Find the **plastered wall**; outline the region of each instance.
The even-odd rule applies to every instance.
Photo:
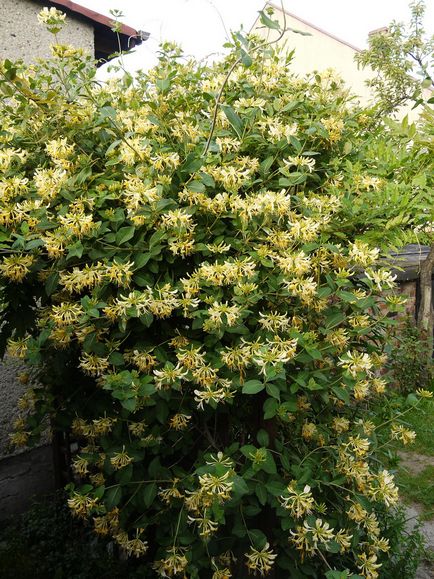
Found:
[[[12,60],[19,59],[29,62],[37,58],[42,58],[50,56],[50,45],[55,41],[53,35],[47,31],[45,27],[38,22],[37,16],[45,4],[32,0],[0,0],[0,59],[8,58]],[[94,30],[91,24],[68,15],[64,28],[58,35],[58,41],[63,44],[68,44],[88,50],[93,54],[94,46]]]

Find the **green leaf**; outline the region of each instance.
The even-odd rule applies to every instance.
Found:
[[[117,114],[116,109],[111,106],[106,105],[108,106],[104,106],[99,109],[100,117],[99,121],[100,119],[104,120],[108,118],[112,119],[113,120],[115,119]]]
[[[221,107],[225,114],[229,122],[234,129],[240,139],[243,131],[243,124],[239,116],[235,112],[233,108],[228,105],[222,105]]]
[[[104,501],[107,511],[111,510],[119,504],[122,497],[122,487],[118,485],[114,487],[109,489],[108,489],[104,497]]]
[[[299,34],[303,36],[312,36],[312,34],[308,32],[300,30],[301,29],[296,29],[289,27],[288,26],[286,30],[290,30],[292,32],[296,34]]]
[[[136,285],[140,287],[145,287],[151,285],[152,285],[152,281],[150,284],[149,276],[147,275],[140,274],[136,274],[133,276],[133,280]]]
[[[77,241],[77,242],[69,246],[69,251],[67,256],[67,260],[73,257],[81,258],[83,254],[84,247],[80,241]]]
[[[249,493],[249,488],[246,482],[243,478],[239,476],[236,476],[232,478],[233,484],[233,492],[236,498],[240,498],[242,496]]]
[[[121,403],[122,407],[131,412],[132,412],[136,409],[137,405],[137,399],[135,398],[126,398],[128,399],[121,400]]]
[[[249,54],[242,48],[240,49],[241,55],[241,62],[245,65],[243,66],[249,67],[252,65],[253,61]]]
[[[249,505],[243,508],[244,514],[248,516],[248,518],[258,516],[261,511],[261,507],[258,505]]]
[[[267,398],[267,399],[264,403],[263,407],[264,413],[264,419],[267,420],[272,418],[276,415],[278,406],[278,402],[276,399],[272,398]]]
[[[152,235],[149,240],[149,249],[151,249],[159,244],[160,241],[166,236],[166,232],[164,230],[160,229],[160,230],[155,231]]]
[[[100,499],[104,496],[105,490],[105,486],[103,485],[98,487],[97,487],[94,492],[95,499],[96,498]]]
[[[263,390],[264,390],[265,386],[263,383],[257,380],[251,380],[246,382],[243,386],[242,391],[244,394],[256,394]]]
[[[92,168],[91,166],[87,166],[83,168],[82,168],[80,172],[74,177],[74,181],[76,185],[82,185],[92,174]]]
[[[288,400],[282,403],[279,407],[279,414],[281,410],[284,412],[296,412],[298,409],[297,400],[294,396],[292,400]]]
[[[267,490],[272,496],[277,497],[281,495],[285,492],[286,488],[286,486],[280,482],[278,481],[270,481],[265,484]]]
[[[157,404],[154,411],[156,417],[161,424],[163,424],[166,422],[169,411],[167,404],[164,400],[160,399]]]
[[[137,270],[138,270],[144,267],[143,266],[147,264],[149,260],[152,256],[151,253],[147,252],[145,253],[141,253],[136,256],[134,260],[134,263]]]
[[[315,360],[322,360],[323,357],[321,353],[318,349],[306,346],[305,349],[308,354]]]
[[[124,359],[123,355],[119,352],[112,352],[109,357],[109,362],[115,366],[120,366],[124,365]]]
[[[142,324],[146,327],[148,328],[152,325],[154,318],[153,313],[152,315],[149,311],[148,313],[142,315],[139,319]]]
[[[406,403],[410,406],[414,406],[418,404],[419,400],[419,399],[415,394],[411,393],[407,396],[406,401]]]
[[[248,444],[249,445],[245,445],[240,448],[241,453],[247,458],[251,459],[251,455],[255,453],[257,449],[255,446]]]
[[[346,579],[349,577],[349,573],[346,569],[345,571],[340,571],[333,570],[326,572],[326,574],[325,575],[327,579]]]
[[[181,165],[180,170],[181,173],[188,174],[192,173],[200,169],[202,165],[202,159],[197,157],[196,154],[191,153],[187,157],[183,165]]]
[[[120,157],[116,156],[105,162],[106,167],[113,166],[120,163]]]
[[[341,323],[345,320],[345,314],[341,312],[337,312],[332,314],[331,314],[326,317],[326,321],[325,328],[329,330],[335,327]]]
[[[303,183],[306,181],[307,177],[304,173],[294,172],[295,173],[291,173],[288,177],[283,177],[279,179],[279,186],[284,187],[288,187]]]
[[[278,386],[272,383],[267,383],[266,386],[266,392],[275,399],[279,401],[280,401],[280,390]]]
[[[289,140],[292,146],[293,146],[297,153],[299,153],[301,152],[303,147],[302,146],[301,142],[293,135],[292,134],[289,138]]]
[[[156,86],[161,92],[166,93],[169,89],[171,85],[171,80],[168,78],[164,78],[166,79],[157,79],[155,83]]]
[[[257,433],[256,437],[259,444],[263,447],[268,447],[269,443],[269,436],[267,432],[263,429],[260,429]]]
[[[188,183],[187,188],[190,191],[195,192],[202,193],[206,191],[206,187],[202,181],[195,180]]]
[[[128,226],[120,228],[116,235],[116,243],[117,245],[121,245],[131,239],[134,235],[136,230],[134,226]]]
[[[28,241],[26,244],[25,249],[28,250],[34,249],[38,247],[42,247],[44,245],[44,241],[41,239],[35,239]]]
[[[332,386],[331,390],[336,396],[338,398],[348,404],[350,403],[350,396],[348,391],[344,388],[337,386]]]
[[[49,296],[54,292],[57,287],[59,279],[59,275],[57,272],[53,272],[53,273],[49,275],[45,283],[45,289],[47,296]]]
[[[344,291],[340,291],[336,293],[342,300],[349,303],[353,303],[357,301],[357,299],[355,295],[350,292]]]
[[[266,176],[268,173],[274,161],[274,157],[273,156],[269,156],[261,162],[260,166],[259,171],[261,175]]]
[[[300,101],[291,101],[287,104],[281,109],[280,110],[281,113],[290,111],[297,107],[300,103]]]
[[[335,553],[339,553],[341,548],[339,544],[335,541],[329,541],[326,545],[326,549],[328,552]],[[348,575],[344,575],[345,578]]]
[[[201,172],[200,174],[202,182],[208,187],[215,187],[215,181],[213,177],[207,173]]]
[[[320,390],[324,389],[324,386],[318,383],[312,378],[310,378],[305,387],[309,390],[311,391]]]
[[[349,154],[352,150],[353,147],[351,142],[350,141],[346,141],[343,148],[343,151],[345,155]]]
[[[267,450],[266,453],[266,459],[264,462],[260,463],[260,469],[267,473],[268,474],[276,474],[277,472],[277,468],[273,457],[271,453]]]
[[[155,482],[146,485],[143,491],[142,492],[143,500],[146,507],[150,507],[155,498],[157,494],[157,486]]]
[[[266,504],[267,500],[267,495],[268,497],[267,491],[265,487],[262,483],[257,483],[255,487],[255,493],[258,499],[260,504],[264,506]]]
[[[263,11],[259,11],[260,18],[260,22],[266,27],[271,29],[278,30],[280,29],[280,25],[278,21],[273,20],[267,16],[265,12]]]
[[[267,538],[265,534],[261,530],[257,529],[249,529],[248,536],[249,534],[249,539],[253,542],[254,546],[258,549],[263,549],[265,545],[267,542]]]
[[[426,173],[422,173],[417,175],[412,179],[412,185],[419,187],[425,187],[427,183],[427,177]]]
[[[118,482],[122,485],[124,485],[130,482],[132,478],[133,472],[133,464],[129,464],[116,473],[116,478]]]
[[[241,32],[237,31],[234,33],[233,33],[235,37],[236,38],[240,41],[241,45],[242,45],[247,48],[249,47],[249,42],[246,37]]]
[[[234,525],[231,532],[232,535],[239,538],[243,538],[246,536],[247,532],[246,533],[246,528],[242,520],[237,520]]]

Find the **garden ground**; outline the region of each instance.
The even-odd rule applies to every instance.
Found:
[[[434,575],[434,431],[434,403],[428,399],[419,407],[413,410],[407,415],[406,420],[411,428],[416,432],[416,440],[409,451],[398,451],[400,461],[396,477],[401,491],[401,495],[406,503],[410,527],[414,526],[415,519],[419,516],[422,522],[420,529],[426,539],[427,559],[419,568],[416,579],[431,579]]]

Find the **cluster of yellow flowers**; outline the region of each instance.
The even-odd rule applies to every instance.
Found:
[[[295,518],[299,518],[306,514],[311,514],[312,511],[315,505],[315,501],[312,495],[310,486],[306,484],[302,491],[296,489],[293,481],[287,486],[287,492],[288,496],[284,495],[280,497],[281,505],[290,512],[291,516]]]
[[[25,161],[27,157],[27,153],[23,150],[10,148],[2,148],[0,151],[0,172],[6,172],[10,168],[12,164],[16,164],[21,163]]]
[[[62,139],[55,139],[47,142],[45,148],[47,153],[51,159],[54,165],[64,169],[71,169],[72,167],[71,163],[69,159],[73,154],[75,150],[75,146],[72,144],[68,144],[67,137]]]
[[[328,131],[329,139],[329,143],[333,144],[339,141],[341,138],[342,133],[344,129],[344,123],[342,119],[331,117],[327,118],[322,118],[321,122]]]
[[[271,569],[277,556],[277,554],[272,551],[268,542],[267,542],[262,549],[255,549],[252,545],[250,548],[250,552],[245,555],[247,559],[246,565],[250,572],[252,570],[255,575],[258,573],[262,576],[266,575]]]
[[[172,288],[171,284],[166,284],[154,290],[149,287],[144,292],[134,291],[115,299],[112,305],[105,306],[103,310],[108,319],[114,321],[120,318],[137,317],[150,313],[159,318],[169,318],[173,311],[181,305],[181,300],[176,297],[178,290]],[[198,306],[194,300],[190,300],[185,304],[186,308]]]
[[[70,293],[78,293],[87,288],[92,288],[105,282],[113,283],[120,287],[129,287],[132,276],[134,264],[128,261],[124,263],[114,262],[108,264],[102,262],[98,262],[92,265],[87,265],[82,269],[75,266],[71,272],[60,272],[60,284]]]
[[[185,572],[188,564],[188,561],[185,555],[186,550],[178,547],[172,547],[167,550],[166,554],[167,556],[163,559],[157,560],[153,565],[153,569],[162,577],[173,577],[181,573]]]
[[[65,183],[68,177],[68,175],[65,168],[59,167],[53,168],[37,168],[34,173],[33,179],[39,198],[45,203],[52,201],[59,193],[62,187]]]
[[[45,6],[38,14],[37,18],[40,24],[49,25],[59,24],[65,22],[66,14],[57,9],[53,7],[49,8]]]
[[[33,256],[28,254],[16,254],[8,257],[4,257],[0,265],[0,271],[1,275],[15,282],[21,282],[29,272],[31,267],[35,260]]]
[[[211,165],[206,167],[206,171],[210,174],[217,183],[222,185],[225,190],[231,192],[237,192],[241,187],[246,185],[253,177],[259,166],[259,162],[257,159],[246,157],[237,157],[231,161],[231,165]]]

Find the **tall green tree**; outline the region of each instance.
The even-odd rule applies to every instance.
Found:
[[[434,36],[428,36],[425,31],[424,22],[426,7],[424,0],[416,0],[410,4],[411,17],[408,24],[393,22],[385,29],[369,36],[369,48],[356,55],[356,60],[361,67],[369,67],[376,75],[366,82],[376,95],[376,109],[383,115],[394,114],[400,106],[413,102],[416,105],[424,102],[423,89],[431,89],[433,84],[434,48]]]
[[[433,72],[434,60],[434,36],[427,36],[424,27],[424,19],[426,8],[424,0],[416,0],[410,4],[411,16],[410,22],[406,25],[394,22],[384,31],[371,36],[369,40],[369,48],[357,55],[357,61],[361,67],[369,67],[377,74],[366,83],[372,88],[376,98],[374,110],[377,117],[394,116],[404,106],[412,105],[420,111],[419,119],[415,125],[409,125],[406,117],[401,124],[387,123],[392,141],[404,143],[410,162],[404,163],[399,173],[407,172],[410,197],[403,213],[398,210],[403,206],[400,202],[387,213],[394,223],[405,229],[405,238],[409,241],[426,243],[430,245],[430,251],[420,268],[421,301],[418,316],[418,325],[424,336],[432,342],[434,323],[434,315],[432,289],[432,275],[434,264],[434,245],[433,241],[434,215],[433,175],[434,169],[434,119],[432,106],[434,102],[434,76]]]

